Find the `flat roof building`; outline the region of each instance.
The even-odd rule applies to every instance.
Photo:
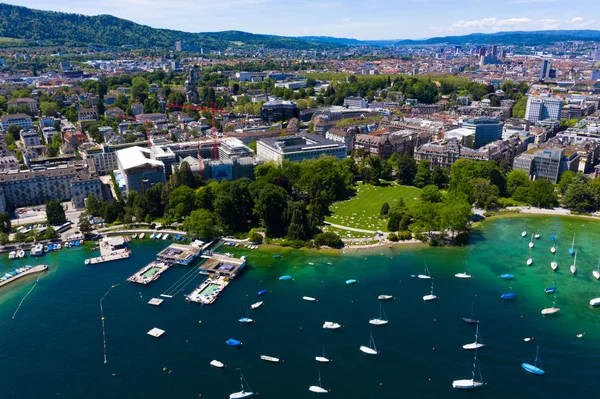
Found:
[[[260,139],[257,143],[257,156],[267,161],[274,161],[281,164],[284,160],[293,161],[302,161],[306,159],[312,159],[319,158],[321,155],[332,156],[342,159],[346,157],[347,151],[345,144],[324,138],[315,134],[305,133],[290,136]]]
[[[133,147],[117,151],[117,162],[118,168],[124,180],[126,192],[135,191],[142,194],[154,184],[166,182],[165,169],[164,163],[153,158],[152,153],[148,148]]]

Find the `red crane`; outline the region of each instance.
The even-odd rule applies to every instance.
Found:
[[[151,148],[150,133],[150,129],[151,123],[150,121],[146,121],[145,120],[144,125],[146,129],[145,134],[145,138],[147,142],[147,145],[149,149]],[[120,114],[115,116],[118,118],[125,119],[135,121],[137,121],[137,118],[126,115]]]
[[[217,136],[217,131],[215,123],[216,121],[216,114],[226,113],[229,111],[215,109],[217,108],[213,100],[211,108],[202,107],[193,105],[182,105],[171,103],[166,104],[167,107],[182,109],[188,109],[198,111],[207,111],[211,113],[212,124],[213,146],[213,159],[218,159],[218,144],[216,140]],[[198,159],[202,158],[201,157],[200,152],[200,140],[198,143]]]

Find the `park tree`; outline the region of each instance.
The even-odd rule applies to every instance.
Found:
[[[216,194],[213,204],[215,216],[221,228],[225,234],[231,234],[237,231],[248,231],[248,224],[252,218],[252,210],[254,205],[248,189],[251,182],[249,179],[240,179],[233,181],[224,181],[220,183],[218,192]]]
[[[563,195],[565,195],[569,187],[573,180],[576,176],[575,172],[568,170],[570,171],[566,171],[562,174],[560,179],[558,183],[559,192]]]
[[[19,141],[20,139],[20,133],[21,129],[19,126],[12,124],[8,127],[7,132],[7,133],[11,135],[14,139],[15,141]]]
[[[44,234],[44,239],[49,240],[53,240],[59,238],[59,234],[52,226],[48,226],[45,231]]]
[[[528,189],[531,183],[528,177],[527,173],[521,170],[513,170],[508,173],[507,178],[506,190],[508,195],[512,197],[517,189],[521,187]]]
[[[40,104],[39,108],[41,112],[44,116],[52,117],[56,115],[59,111],[59,107],[58,106],[55,102],[41,101]]]
[[[436,203],[437,203],[442,201],[442,194],[438,188],[438,187],[432,184],[425,186],[421,192],[420,197],[421,201]]]
[[[168,215],[176,219],[180,219],[189,215],[194,208],[196,200],[196,194],[192,188],[182,185],[172,191],[169,196],[169,200],[167,205],[166,212]]]
[[[80,231],[84,236],[88,236],[92,231],[92,226],[88,215],[86,212],[82,212],[84,213],[81,213],[78,219],[78,227]]]
[[[268,183],[263,186],[255,200],[253,211],[254,215],[258,218],[261,224],[266,229],[268,236],[281,237],[284,233],[284,228],[283,217],[286,210],[289,197],[287,192],[281,187]]]
[[[187,233],[189,237],[195,237],[206,240],[210,240],[214,238],[218,235],[218,231],[216,227],[216,221],[213,214],[209,211],[205,209],[200,209],[192,212],[183,222],[183,230]]]
[[[10,215],[6,212],[1,212],[0,215],[0,232],[2,233],[9,234],[11,230],[11,224]]]
[[[558,204],[558,200],[555,192],[554,185],[550,181],[543,179],[538,179],[531,184],[530,191],[530,196],[529,200],[530,204],[536,207],[547,208],[553,207]]]
[[[9,243],[9,235],[5,233],[1,232],[0,233],[0,245],[5,245]]]
[[[384,202],[380,210],[380,216],[384,216],[384,217],[388,215],[390,208],[388,202]]]
[[[413,183],[416,187],[421,188],[425,187],[431,183],[431,179],[430,162],[427,160],[422,160],[418,165],[416,174],[414,178]]]
[[[398,158],[397,169],[397,178],[399,183],[403,185],[412,185],[414,179],[417,172],[417,167],[416,163],[414,159],[410,154],[406,153],[402,153]]]
[[[440,165],[435,165],[432,170],[431,175],[431,183],[435,185],[439,188],[441,189],[447,185],[448,183],[448,174],[447,169],[443,169]]]
[[[145,190],[144,197],[144,201],[146,213],[149,214],[151,218],[156,218],[164,216],[165,202],[163,198],[163,193],[164,187],[163,183],[158,183]]]
[[[472,215],[472,210],[471,206],[467,201],[460,197],[451,196],[447,196],[439,211],[439,218],[440,228],[444,231],[450,231],[452,236],[455,237],[457,233],[462,233],[467,231]]]
[[[300,201],[289,201],[286,212],[285,218],[288,222],[288,226],[286,234],[286,238],[291,241],[297,240],[306,241],[311,235],[311,229],[308,222],[308,217],[306,207],[304,203]]]
[[[85,201],[87,213],[92,216],[97,216],[99,215],[101,210],[100,203],[96,197],[94,195],[90,194],[86,199],[86,201]]]
[[[136,77],[132,79],[132,84],[130,93],[132,102],[138,101],[144,104],[148,94],[149,87],[149,83],[145,78],[141,77]]]
[[[486,210],[494,208],[498,206],[499,190],[497,186],[493,184],[488,180],[484,178],[476,178],[471,180],[471,184],[473,188],[473,197],[475,205]]]
[[[64,224],[66,221],[65,211],[62,205],[59,200],[55,200],[47,202],[46,207],[46,212],[48,224],[53,225],[57,225]]]
[[[569,186],[563,198],[563,203],[566,207],[578,212],[586,212],[593,211],[597,206],[596,199],[591,185],[581,182],[577,182],[573,181]]]

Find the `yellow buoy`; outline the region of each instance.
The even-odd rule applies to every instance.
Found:
[[[103,321],[106,319],[103,317],[100,319]]]
[[[163,371],[167,371],[167,368],[165,367],[164,366]]]

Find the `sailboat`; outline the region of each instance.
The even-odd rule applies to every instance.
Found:
[[[545,371],[541,368],[542,364],[541,358],[539,355],[539,345],[537,348],[535,361],[534,365],[527,363],[522,363],[522,368],[528,372],[535,375],[544,375]],[[538,360],[540,364],[540,367],[538,367]]]
[[[531,266],[533,263],[532,254],[533,242],[530,242],[529,248],[530,246],[530,252],[529,257],[526,263],[528,265],[526,266]]]
[[[248,384],[244,377],[242,372],[241,369],[237,369],[240,373],[240,377],[241,391],[230,394],[229,397],[231,399],[239,399],[249,397],[254,395],[254,394]],[[245,391],[245,385],[248,389],[248,391]]]
[[[382,304],[380,304],[380,314],[379,318],[370,319],[368,324],[376,325],[381,326],[379,325],[384,325],[388,324],[388,320],[384,310],[382,306]]]
[[[534,237],[535,239],[539,239],[540,238],[540,234],[538,233],[536,233]]]
[[[468,350],[475,350],[481,348],[485,346],[485,344],[478,342],[479,338],[479,325],[477,324],[476,332],[475,337],[475,342],[463,345],[463,349]]]
[[[528,245],[529,245],[529,248],[533,248],[534,247],[533,238],[534,238],[532,234],[530,242]]]
[[[553,244],[551,248],[550,247],[550,251],[553,255],[554,254],[557,252],[557,243],[554,235],[550,236],[550,237]]]
[[[393,296],[391,295],[381,294],[383,295],[379,295],[378,298],[380,300],[389,300],[393,298]]]
[[[246,317],[240,318],[238,321],[241,323],[253,323],[254,321],[254,320],[248,317],[249,313],[249,308],[247,307],[246,313]]]
[[[322,356],[316,356],[315,359],[318,362],[323,363],[327,363],[331,362],[331,359],[325,357],[324,346],[323,344],[323,349]]]
[[[594,307],[600,305],[600,296],[599,298],[595,298],[589,301],[590,305]]]
[[[320,371],[319,369],[319,378],[318,380],[319,384],[318,386],[314,385],[309,387],[309,391],[314,392],[312,393],[324,394],[328,393],[328,391],[322,387]]]
[[[545,290],[543,290],[547,293],[555,293],[557,290],[555,278],[553,275],[553,285],[550,287],[545,288]]]
[[[575,255],[574,245],[575,235],[573,237],[571,249],[570,247],[568,251],[569,253],[569,254],[573,256],[574,255]]]
[[[526,237],[527,233],[526,231],[523,231],[521,234],[522,237]]]
[[[360,350],[364,353],[370,355],[377,355],[378,353],[377,349],[376,348],[374,339],[372,333],[370,335],[370,341],[369,346],[360,346]]]
[[[419,274],[417,277],[420,279],[427,280],[431,279],[430,271],[429,270],[426,264],[425,265],[423,274]]]
[[[251,309],[255,310],[256,309],[257,309],[263,305],[265,303],[262,301],[258,301],[260,302],[257,302],[251,305]]]
[[[558,308],[554,305],[556,305],[556,291],[555,293],[552,307],[543,309],[541,312],[542,315],[551,315],[556,314],[560,312],[560,308]]]
[[[456,279],[457,278],[464,279],[468,279],[472,278],[472,276],[469,269],[470,268],[466,268],[465,272],[463,272],[455,274]]]
[[[431,284],[430,294],[423,296],[423,300],[426,301],[430,301],[435,300],[438,298],[437,296],[433,294],[433,281]]]
[[[477,320],[473,318],[474,310],[474,302],[472,302],[471,313],[470,317],[464,317],[463,316],[462,321],[468,324],[474,325],[479,323],[479,320]]]
[[[509,267],[509,272],[511,273],[505,273],[500,275],[500,278],[508,280],[511,280],[515,278],[514,274],[512,274],[512,263]]]
[[[484,385],[478,360],[477,353],[476,351],[473,362],[472,379],[454,380],[452,384],[453,388],[458,389],[472,389],[480,387]],[[476,369],[479,369],[479,380],[475,380],[475,373]]]
[[[554,252],[554,258],[550,265],[553,271],[556,271],[558,267],[558,265],[556,261],[556,252]]]
[[[512,283],[510,286],[509,292],[501,295],[501,299],[507,300],[511,300],[516,298],[519,295],[517,294],[512,292]]]
[[[570,272],[574,275],[576,274],[577,270],[576,266],[577,252],[575,252],[574,262],[570,267]]]
[[[599,260],[597,267],[597,269],[592,272],[593,276],[598,280],[600,280],[600,262]]]

